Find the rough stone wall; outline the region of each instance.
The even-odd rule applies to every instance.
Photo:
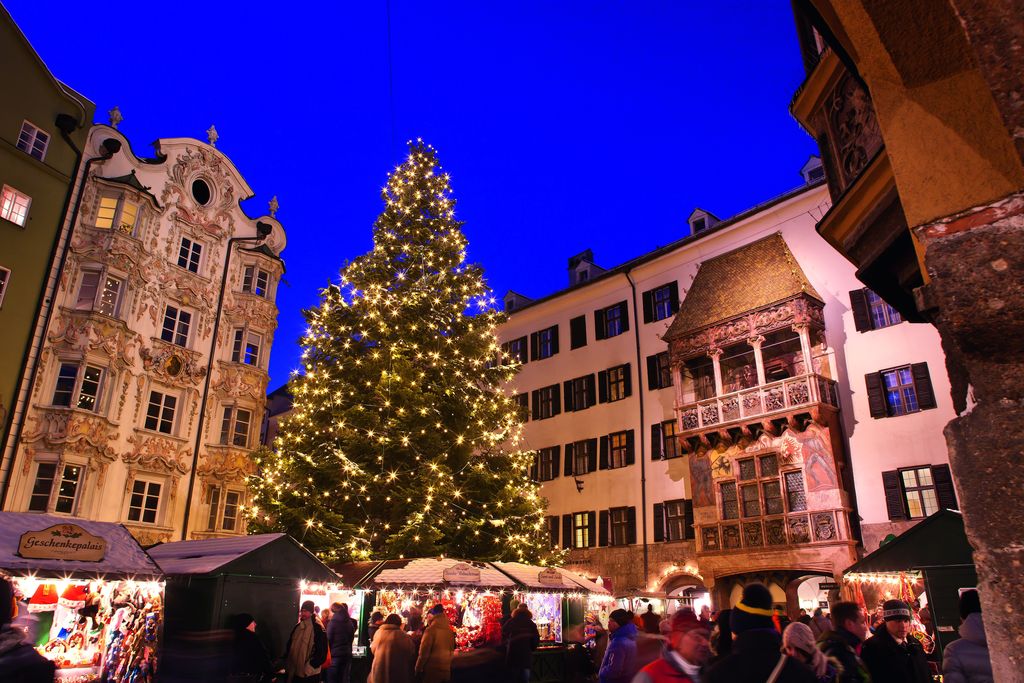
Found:
[[[567,568],[592,576],[598,575],[613,580],[613,589],[617,595],[631,590],[642,591],[657,591],[661,589],[663,579],[674,572],[673,567],[682,570],[684,566],[696,567],[694,540],[677,542],[653,543],[648,546],[648,575],[644,575],[643,546],[639,544],[630,546],[599,548],[571,551],[567,563]]]

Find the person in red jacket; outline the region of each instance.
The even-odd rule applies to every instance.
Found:
[[[681,608],[672,617],[668,643],[663,650],[661,657],[643,668],[634,678],[632,683],[699,683],[700,669],[710,657],[709,632],[707,626],[700,621],[690,608]]]

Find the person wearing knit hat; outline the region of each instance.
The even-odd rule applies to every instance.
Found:
[[[790,657],[802,662],[810,668],[816,677],[819,683],[834,683],[841,672],[841,667],[835,662],[829,659],[818,649],[812,629],[808,626],[800,622],[792,622],[785,630],[783,634],[783,651]]]
[[[609,616],[608,628],[610,633],[607,647],[599,671],[599,683],[629,683],[632,679],[636,672],[637,643],[638,630],[633,621],[633,613],[623,609],[615,609]]]
[[[33,647],[23,642],[25,633],[11,624],[17,613],[16,593],[13,584],[5,577],[0,577],[0,681],[23,681],[30,683],[55,680],[55,665],[37,652]]]
[[[816,683],[816,678],[811,670],[800,661],[780,653],[782,645],[781,635],[774,625],[771,593],[765,585],[752,582],[744,587],[741,600],[733,606],[729,621],[734,635],[732,652],[708,668],[701,677],[701,683],[730,683],[744,681],[767,681],[771,679],[776,683]]]
[[[912,613],[908,604],[901,600],[893,599],[883,602],[882,612],[884,627],[877,630],[875,634],[864,642],[861,651],[861,658],[868,669],[873,683],[930,683],[931,677],[922,644],[910,634],[912,619]]]
[[[326,660],[328,647],[325,629],[314,616],[317,612],[316,607],[312,600],[302,602],[299,613],[299,620],[291,632],[285,650],[285,666],[288,683],[314,683],[321,680],[321,667]]]
[[[672,615],[667,643],[662,652],[662,656],[642,669],[631,683],[661,683],[665,682],[686,683],[701,683],[701,668],[707,661],[711,654],[708,639],[710,634],[706,624],[702,622],[690,608],[681,608]]]

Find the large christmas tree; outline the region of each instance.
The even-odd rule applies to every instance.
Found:
[[[517,403],[501,389],[518,368],[509,362],[494,363],[500,352],[494,329],[503,320],[478,266],[465,263],[467,241],[455,216],[448,175],[440,171],[434,148],[416,141],[381,193],[386,207],[374,224],[374,248],[342,269],[340,284],[323,289],[319,306],[305,312],[309,326],[302,340],[304,371],[291,381],[295,412],[283,423],[272,453],[260,457],[258,477],[253,478],[254,505],[249,510],[251,531],[287,531],[326,559],[356,560],[445,555],[468,558],[537,561],[550,559],[543,522],[545,505],[529,475],[533,454],[518,449],[521,426]]]

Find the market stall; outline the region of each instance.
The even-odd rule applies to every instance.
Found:
[[[166,638],[172,651],[166,666],[167,673],[179,676],[196,669],[213,670],[226,665],[218,655],[231,635],[226,630],[232,617],[241,613],[251,614],[257,622],[257,632],[272,657],[281,656],[305,595],[324,607],[342,593],[338,576],[290,536],[274,533],[268,534],[164,543],[150,548],[149,554],[166,575]]]
[[[858,601],[872,615],[884,600],[895,598],[907,601],[913,611],[912,632],[930,652],[936,645],[939,651],[958,637],[957,629],[960,623],[958,605],[960,590],[977,587],[977,578],[973,561],[973,550],[966,539],[961,513],[949,510],[941,510],[894,538],[844,571],[843,598]]]
[[[0,570],[10,576],[19,595],[18,623],[27,628],[38,650],[57,665],[57,682],[80,683],[103,680],[113,683],[147,683],[156,677],[162,627],[164,588],[161,571],[128,531],[120,524],[33,513],[0,513]]]

